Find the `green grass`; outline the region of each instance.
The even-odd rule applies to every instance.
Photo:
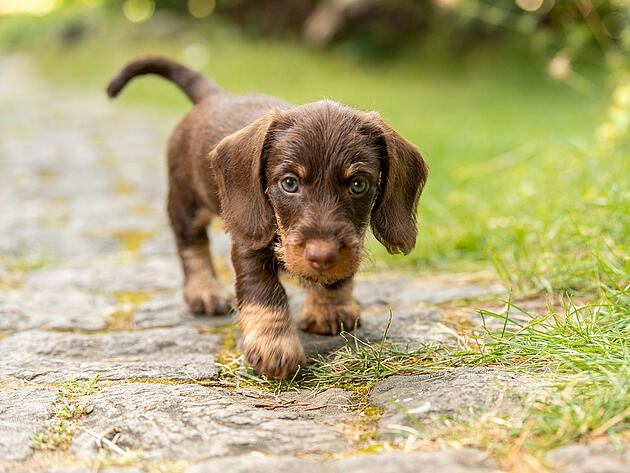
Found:
[[[519,413],[495,417],[485,415],[469,420],[456,420],[445,428],[430,432],[429,436],[442,435],[465,444],[470,444],[492,450],[508,462],[514,460],[509,456],[527,456],[537,463],[544,463],[544,454],[556,447],[574,442],[583,442],[606,438],[614,442],[627,437],[630,427],[630,263],[627,258],[607,260],[596,258],[598,267],[596,284],[600,292],[598,302],[576,307],[569,298],[564,300],[561,310],[557,312],[551,307],[549,313],[543,317],[530,315],[527,323],[518,323],[510,317],[486,312],[485,315],[500,318],[508,330],[488,334],[485,347],[479,355],[478,361],[484,364],[491,363],[551,376],[553,391]],[[516,455],[515,443],[520,454]]]
[[[510,40],[498,46],[477,48],[460,54],[440,45],[440,37],[392,53],[389,57],[369,61],[340,47],[327,50],[310,50],[294,42],[248,38],[218,20],[199,24],[188,21],[174,22],[157,17],[142,25],[132,26],[115,18],[82,13],[90,32],[84,41],[65,47],[54,34],[64,23],[64,16],[43,19],[38,41],[32,38],[32,21],[13,19],[0,28],[0,44],[20,45],[37,58],[37,64],[49,79],[72,88],[102,92],[109,78],[125,61],[137,55],[149,53],[165,54],[193,64],[205,56],[204,71],[231,92],[264,92],[298,103],[329,97],[363,109],[375,109],[401,133],[421,148],[431,168],[430,177],[420,204],[420,232],[416,249],[407,257],[391,256],[373,239],[368,243],[371,261],[366,268],[389,266],[417,271],[458,271],[496,268],[500,275],[521,291],[545,288],[582,289],[590,246],[606,244],[619,248],[630,227],[627,190],[617,184],[619,176],[630,173],[628,160],[619,155],[597,153],[592,144],[597,124],[603,120],[608,100],[607,86],[612,84],[603,66],[589,66],[563,84],[547,77],[545,60],[531,56],[522,40]],[[119,104],[153,106],[183,115],[190,106],[174,86],[158,78],[143,78],[132,83],[119,99]]]
[[[57,400],[54,406],[55,416],[45,423],[42,430],[34,435],[29,444],[33,450],[67,450],[70,446],[73,437],[81,417],[92,412],[93,407],[89,402],[89,396],[98,390],[97,386],[99,375],[87,381],[79,381],[75,379],[71,379],[64,383],[59,390]]]
[[[358,395],[358,406],[364,402],[371,387],[386,377],[394,375],[410,375],[424,373],[456,365],[449,351],[442,348],[426,345],[414,351],[400,349],[387,341],[387,328],[384,333],[380,345],[365,342],[353,333],[345,332],[341,334],[345,342],[344,346],[330,355],[314,355],[307,365],[290,380],[279,380],[262,377],[243,364],[243,357],[237,352],[232,352],[232,356],[224,356],[221,365],[224,377],[238,380],[245,385],[261,387],[274,392],[286,391],[293,388],[317,390],[322,390],[334,387],[349,389]]]

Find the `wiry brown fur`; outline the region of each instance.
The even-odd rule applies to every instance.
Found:
[[[311,285],[307,291],[307,296],[301,312],[299,324],[300,329],[304,331],[326,335],[339,333],[343,329],[351,332],[355,325],[359,323],[360,308],[352,295],[353,283],[350,278],[338,287],[328,288],[317,285]]]
[[[227,93],[200,74],[165,58],[143,57],[126,65],[110,84],[108,92],[113,98],[135,75],[153,73],[174,81],[196,105],[174,130],[168,146],[169,184],[168,211],[185,277],[184,297],[191,312],[222,313],[232,304],[232,298],[217,280],[208,249],[207,225],[212,216],[221,216],[232,239],[232,260],[236,275],[236,296],[244,342],[244,353],[249,364],[268,376],[287,378],[306,360],[289,313],[287,297],[278,279],[278,271],[284,269],[311,283],[300,321],[300,329],[329,335],[353,327],[359,316],[359,307],[352,298],[352,278],[360,265],[366,228],[371,225],[374,235],[391,252],[409,253],[416,240],[416,206],[427,176],[427,168],[417,148],[400,136],[375,113],[365,113],[328,100],[295,106],[268,95],[235,95]],[[281,184],[288,177],[299,183],[296,192],[288,192]],[[357,180],[366,185],[363,191],[353,194],[351,190]]]

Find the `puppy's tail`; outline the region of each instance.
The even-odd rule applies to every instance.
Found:
[[[196,104],[208,95],[219,92],[222,90],[213,82],[198,72],[167,58],[158,56],[145,56],[137,58],[126,64],[110,82],[107,89],[107,93],[110,98],[116,97],[129,81],[138,75],[153,74],[161,76],[175,83],[188,97],[192,102]]]

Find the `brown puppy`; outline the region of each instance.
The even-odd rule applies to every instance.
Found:
[[[110,83],[107,94],[114,98],[131,78],[143,74],[158,74],[176,83],[196,105],[174,130],[168,146],[169,185],[168,210],[185,276],[184,297],[191,312],[215,314],[228,312],[233,302],[230,294],[218,281],[212,264],[206,228],[212,216],[221,216],[232,239],[232,260],[236,275],[236,295],[245,356],[249,365],[269,376],[287,378],[305,363],[305,356],[289,312],[286,294],[278,279],[278,270],[286,270],[309,283],[307,298],[301,314],[300,329],[328,335],[353,327],[359,316],[359,307],[352,298],[353,276],[359,267],[366,230],[370,223],[375,237],[391,252],[408,253],[414,247],[416,236],[416,205],[427,176],[427,167],[417,148],[395,132],[374,112],[366,113],[328,100],[296,106],[266,95],[231,95],[198,73],[163,57],[143,57],[128,63]]]

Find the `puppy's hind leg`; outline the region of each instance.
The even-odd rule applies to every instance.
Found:
[[[206,228],[210,220],[210,213],[197,205],[192,197],[174,191],[169,191],[168,211],[176,242],[184,274],[184,299],[190,311],[196,314],[210,314],[215,315],[228,313],[235,305],[233,296],[217,279],[209,248],[209,241]]]

